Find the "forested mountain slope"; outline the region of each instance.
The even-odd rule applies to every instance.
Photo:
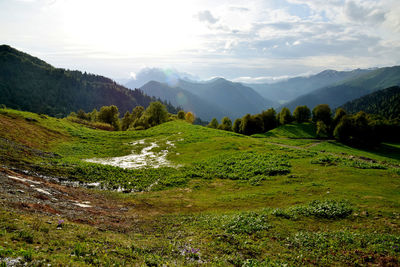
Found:
[[[60,117],[65,116],[72,111],[76,111],[80,109],[87,111],[107,105],[116,105],[123,114],[126,110],[131,110],[136,106],[141,105],[145,107],[152,101],[157,100],[144,94],[139,90],[130,90],[116,83],[112,80],[102,76],[67,70],[60,68],[56,68],[37,58],[6,45],[0,46],[0,103],[12,108],[30,111]],[[168,107],[171,113],[176,110],[170,104]]]
[[[348,102],[340,107],[344,108],[348,113],[356,113],[360,111],[363,111],[367,113],[381,115],[389,119],[400,118],[400,86],[395,86],[386,89],[380,90],[349,102]]]

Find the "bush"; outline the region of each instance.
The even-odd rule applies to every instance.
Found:
[[[293,213],[309,217],[310,216],[329,219],[344,218],[350,215],[353,211],[353,209],[348,201],[340,200],[341,201],[333,200],[326,200],[322,201],[318,200],[314,200],[306,206],[302,206],[292,209]]]
[[[180,110],[177,115],[178,119],[183,120],[185,119],[185,112],[182,110]]]
[[[118,108],[114,105],[110,106],[103,106],[98,114],[98,119],[99,121],[104,123],[111,124],[114,128],[115,130],[119,130],[120,128],[119,117],[119,113]]]
[[[225,228],[228,233],[241,234],[250,234],[264,230],[268,230],[271,226],[268,224],[267,215],[263,214],[258,214],[254,212],[249,212],[247,213],[243,212],[232,217],[225,226]]]
[[[195,115],[191,112],[187,112],[185,116],[185,119],[188,123],[193,124],[193,123],[195,120]]]
[[[322,121],[318,121],[316,126],[317,126],[316,134],[318,138],[327,138],[329,134],[327,125]]]
[[[268,153],[236,152],[232,153],[228,153],[220,155],[199,163],[194,163],[191,172],[192,177],[212,178],[216,178],[238,180],[250,180],[254,179],[261,180],[265,179],[270,176],[283,175],[290,172],[290,163],[283,157]]]
[[[325,200],[321,201],[319,200],[315,200],[304,206],[296,206],[285,210],[281,209],[276,209],[271,213],[278,217],[282,217],[288,219],[297,219],[298,216],[313,217],[329,219],[338,219],[348,217],[354,211],[351,205],[348,201],[342,200]]]
[[[209,124],[206,126],[209,128],[217,129],[219,124],[218,120],[215,118],[213,118]]]
[[[150,126],[155,126],[163,123],[167,121],[168,119],[168,112],[165,106],[160,102],[151,102],[149,106],[147,108],[142,116],[143,117],[145,117],[147,121]]]
[[[235,120],[233,125],[232,130],[236,133],[241,133],[241,119],[239,118]]]
[[[224,117],[221,122],[221,123],[218,127],[218,129],[228,131],[232,131],[232,122],[228,117]]]

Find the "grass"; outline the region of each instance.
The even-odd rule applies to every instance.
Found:
[[[84,194],[96,194],[107,203],[107,208],[126,208],[125,212],[99,224],[82,222],[75,218],[66,218],[40,213],[36,214],[4,207],[0,209],[0,259],[20,257],[22,262],[32,265],[46,264],[83,266],[90,265],[145,265],[152,266],[163,265],[196,266],[200,264],[234,266],[371,265],[398,265],[400,261],[400,175],[398,171],[400,150],[400,144],[383,144],[379,149],[368,151],[348,147],[332,141],[318,141],[312,138],[312,124],[293,124],[273,130],[273,134],[250,137],[175,121],[143,131],[111,132],[96,130],[68,121],[15,110],[0,110],[0,124],[16,128],[5,131],[0,130],[0,154],[3,164],[46,174],[84,181],[101,181],[111,189],[121,186],[136,192],[129,194],[106,190],[100,191],[86,190]],[[154,151],[165,150],[167,141],[174,143],[167,157],[177,168],[166,167],[157,169],[126,170],[120,168],[84,162],[86,158],[122,156],[141,149],[152,141],[160,145]],[[144,145],[133,147],[128,143],[143,139]],[[61,230],[56,229],[58,219],[66,220]]]
[[[292,123],[288,124],[282,125],[278,127],[263,134],[256,134],[252,136],[260,138],[263,137],[276,137],[280,138],[303,139],[308,139],[306,138],[314,139],[317,137],[316,134],[316,128],[314,124],[310,123]]]

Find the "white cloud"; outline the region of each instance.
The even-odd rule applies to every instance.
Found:
[[[195,16],[199,19],[199,21],[203,22],[207,22],[208,23],[213,24],[217,23],[219,19],[214,17],[209,10],[205,10],[200,12]]]
[[[86,70],[116,77],[128,76],[131,69],[137,73],[142,65],[173,68],[196,73],[203,77],[219,75],[227,78],[244,77],[268,77],[292,75],[309,71],[318,71],[327,68],[337,69],[400,64],[400,7],[397,0],[293,0],[279,1],[249,0],[245,2],[238,0],[203,0],[171,1],[149,0],[140,2],[125,0],[119,0],[114,3],[106,0],[78,0],[58,1],[51,5],[54,0],[16,0],[12,1],[0,1],[0,35],[4,42],[40,56],[56,66]],[[95,4],[97,12],[92,12]]]

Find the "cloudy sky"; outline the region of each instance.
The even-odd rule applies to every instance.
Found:
[[[400,0],[171,0],[0,0],[0,43],[7,44],[41,58],[55,66],[101,74],[115,79],[132,77],[145,67],[169,68],[193,74],[202,79],[218,76],[239,81],[263,81],[272,78],[314,73],[327,69],[346,70],[350,69],[400,65]]]

